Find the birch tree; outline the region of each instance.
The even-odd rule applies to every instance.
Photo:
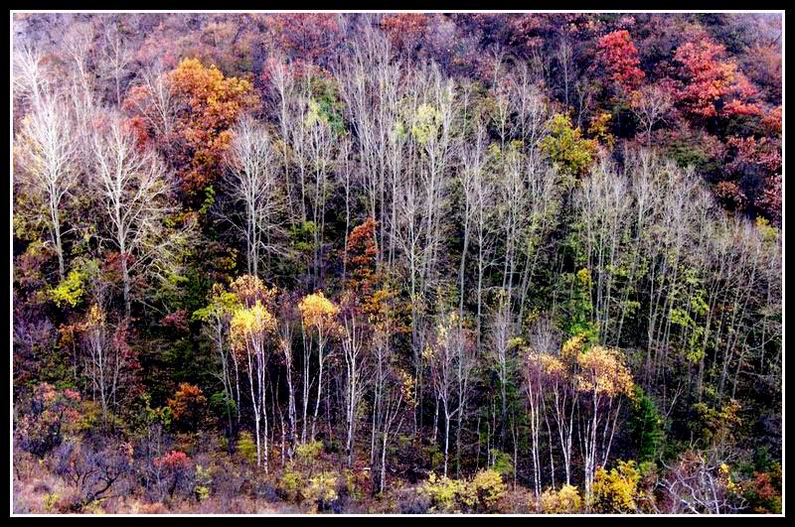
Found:
[[[246,275],[236,280],[232,285],[232,289],[238,297],[242,305],[235,312],[230,324],[230,334],[234,348],[245,360],[247,370],[251,404],[254,416],[258,467],[264,463],[266,475],[269,468],[268,419],[266,398],[267,390],[267,367],[270,354],[271,337],[276,327],[275,318],[267,306],[271,304],[275,292],[267,289],[257,277]]]
[[[444,414],[444,476],[448,474],[450,427],[452,419],[459,419],[466,402],[468,382],[475,364],[474,346],[470,336],[459,323],[456,312],[441,316],[431,340],[424,351],[424,358],[428,362],[432,384]]]
[[[345,377],[344,394],[346,429],[346,441],[347,463],[348,467],[353,466],[356,431],[359,422],[360,404],[367,388],[367,379],[365,375],[365,368],[366,348],[368,341],[366,336],[369,332],[369,328],[353,298],[344,299],[340,311],[341,345],[345,362]]]
[[[62,282],[65,276],[65,264],[63,242],[63,211],[65,203],[76,184],[76,151],[74,141],[75,132],[72,123],[72,117],[67,106],[59,96],[39,93],[33,100],[32,113],[25,118],[18,139],[20,159],[24,167],[24,177],[21,182],[23,188],[41,207],[51,242],[57,255],[59,278]]]
[[[305,348],[311,350],[316,337],[318,360],[318,372],[316,398],[309,439],[314,441],[319,410],[324,388],[324,375],[329,350],[327,346],[330,338],[336,335],[338,328],[335,318],[340,308],[324,296],[321,291],[304,297],[299,304],[298,308],[301,313]],[[304,377],[304,419],[302,435],[302,442],[306,442],[306,423],[309,403],[308,396],[309,368],[308,359],[309,355],[305,352]]]
[[[117,120],[113,118],[108,126],[94,135],[95,172],[92,185],[96,189],[104,219],[103,237],[110,242],[119,253],[122,278],[125,313],[130,314],[132,298],[132,274],[145,272],[149,264],[158,259],[168,248],[163,235],[162,220],[169,210],[167,203],[168,188],[164,175],[164,168],[155,151],[137,146],[134,133]]]
[[[276,156],[271,144],[271,139],[264,126],[249,116],[244,116],[234,130],[234,136],[227,154],[231,172],[229,187],[235,203],[241,205],[244,211],[243,226],[239,227],[245,239],[247,271],[249,275],[258,276],[263,252],[282,254],[285,252],[275,243],[281,233],[280,222],[281,197],[275,170]]]

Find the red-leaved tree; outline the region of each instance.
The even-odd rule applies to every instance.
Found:
[[[631,39],[629,32],[625,30],[617,30],[602,36],[597,43],[597,63],[604,71],[619,94],[627,94],[639,88],[645,78],[645,74],[640,68],[640,63],[637,49]]]

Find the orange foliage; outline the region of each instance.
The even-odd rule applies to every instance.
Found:
[[[371,216],[361,224],[357,226],[352,230],[347,242],[348,267],[349,275],[347,286],[361,295],[369,295],[373,289],[376,281],[376,267],[377,249],[375,241],[376,222]]]
[[[621,394],[631,397],[633,396],[634,385],[631,374],[619,349],[595,346],[578,355],[577,362],[580,368],[580,373],[577,377],[577,387],[579,391],[590,392],[611,397]]]
[[[207,401],[201,389],[197,386],[186,383],[181,383],[173,398],[168,400],[167,404],[171,411],[175,421],[184,425],[191,429],[195,429],[203,414]]]
[[[735,182],[727,181],[720,181],[715,187],[715,193],[724,205],[731,209],[738,210],[744,209],[747,203],[747,198],[745,194]]]
[[[234,280],[230,286],[230,290],[244,306],[250,308],[256,305],[258,302],[268,307],[272,307],[274,301],[277,294],[277,288],[268,288],[260,278],[252,275],[243,275]]]
[[[256,107],[260,101],[254,92],[252,83],[247,80],[234,77],[227,78],[213,65],[206,67],[195,59],[184,59],[177,68],[169,73],[171,88],[176,98],[188,108],[188,112],[181,115],[177,122],[176,133],[185,143],[186,166],[181,176],[181,182],[184,190],[190,194],[205,187],[216,179],[221,158],[229,145],[232,133],[230,129],[241,114]]]

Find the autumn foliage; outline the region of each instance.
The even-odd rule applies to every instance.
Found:
[[[677,49],[674,55],[674,61],[678,64],[681,83],[677,94],[678,102],[684,112],[696,118],[711,118],[719,116],[748,115],[759,115],[761,110],[751,100],[755,94],[754,89],[747,79],[738,69],[736,63],[725,58],[725,49],[718,44],[705,40],[698,42],[686,42]]]
[[[176,133],[185,143],[186,153],[190,156],[187,169],[181,177],[183,188],[189,192],[194,192],[213,182],[224,151],[228,148],[231,137],[230,129],[240,114],[255,108],[259,101],[249,81],[235,78],[227,78],[214,66],[206,67],[196,60],[186,59],[181,62],[178,67],[169,74],[170,83],[177,99],[185,104],[188,111],[178,121]]]
[[[783,392],[783,17],[776,13],[513,13],[491,12],[295,13],[255,12],[13,13],[12,116],[12,500],[14,513],[250,514],[289,513],[773,514],[782,512]]]
[[[627,30],[620,30],[609,33],[600,38],[597,43],[597,59],[600,66],[606,71],[608,79],[615,85],[620,93],[628,94],[640,87],[645,78],[645,74],[640,68],[640,63],[637,50]]]

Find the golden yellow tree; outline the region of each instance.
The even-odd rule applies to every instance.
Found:
[[[307,295],[299,302],[299,310],[301,314],[304,346],[303,383],[303,411],[302,442],[306,442],[307,418],[309,399],[309,387],[310,383],[308,366],[315,334],[317,338],[318,362],[318,375],[317,394],[311,428],[310,440],[314,440],[320,403],[323,392],[323,378],[325,361],[327,360],[326,347],[329,338],[337,332],[339,326],[336,319],[339,309],[334,303],[325,297],[322,291]]]
[[[575,377],[576,389],[588,403],[582,405],[586,416],[582,428],[582,437],[584,457],[585,483],[586,498],[590,500],[594,475],[598,468],[603,468],[608,458],[621,406],[622,396],[634,397],[634,384],[630,371],[626,365],[624,355],[619,349],[600,346],[594,346],[578,354],[577,359],[578,372]]]
[[[255,298],[253,305],[246,307],[245,299],[241,298],[243,305],[235,311],[230,324],[230,334],[233,350],[237,353],[245,356],[253,411],[255,420],[255,432],[257,451],[257,462],[258,466],[264,462],[266,473],[268,472],[268,421],[265,397],[266,393],[267,345],[276,328],[276,319],[263,303],[262,298]],[[263,286],[257,277],[243,277],[232,284],[240,290],[251,292],[252,288],[242,286],[253,286],[254,291],[258,290],[264,295],[271,296],[272,292]],[[261,423],[263,421],[264,433],[260,433]],[[261,443],[264,436],[264,449]]]

